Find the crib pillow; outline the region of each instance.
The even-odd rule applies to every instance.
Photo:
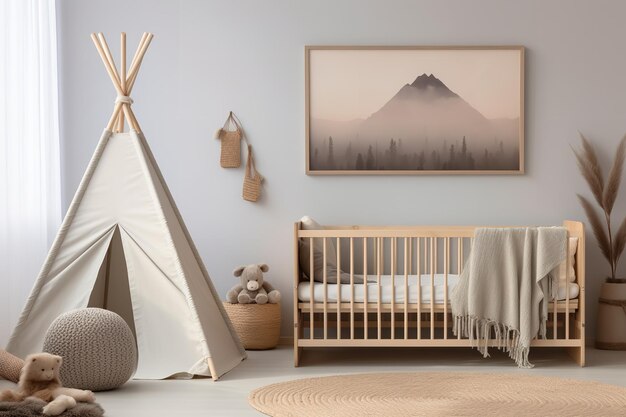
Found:
[[[566,278],[569,278],[569,282],[576,282],[576,275],[574,266],[578,243],[578,237],[570,237],[568,244],[568,260],[564,260],[559,267],[559,279],[563,282],[565,282]],[[568,275],[566,277],[566,271],[569,270]]]
[[[335,239],[326,239],[326,261],[327,283],[337,283],[337,261]],[[314,281],[319,282],[324,282],[323,240],[320,238],[315,238],[313,246],[313,253]],[[306,238],[299,240],[299,260],[300,268],[309,279],[311,275],[310,266],[310,240]],[[305,216],[300,220],[303,230],[322,230],[324,227],[308,216]],[[340,282],[346,284],[350,284],[350,274],[340,270]],[[363,283],[363,279],[361,275],[354,274],[354,283]]]

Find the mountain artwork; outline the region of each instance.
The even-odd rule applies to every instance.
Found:
[[[308,116],[308,174],[346,173],[353,174],[393,173],[399,174],[442,173],[523,173],[522,68],[523,50],[516,49],[518,61],[498,67],[499,57],[488,55],[495,51],[487,50],[487,69],[482,70],[479,59],[473,59],[470,54],[451,60],[432,52],[453,53],[458,51],[426,51],[429,56],[421,57],[418,50],[400,51],[395,52],[417,52],[414,61],[416,66],[440,72],[418,72],[408,81],[395,83],[386,76],[385,64],[393,65],[395,60],[406,65],[407,60],[400,59],[402,54],[386,57],[383,49],[377,62],[375,53],[356,61],[361,72],[355,71],[348,75],[351,60],[333,59],[333,53],[344,51],[332,49],[329,54],[316,62],[314,55],[309,56],[308,96],[310,112]],[[405,79],[413,69],[390,71],[389,78]],[[504,68],[517,68],[518,73],[510,76],[495,73]],[[351,81],[344,83],[334,78],[341,78],[343,70]],[[324,67],[324,58],[338,61],[336,65],[330,64]],[[446,77],[456,86],[458,90],[449,86]],[[516,54],[510,54],[503,59],[515,59]],[[469,62],[464,69],[463,58]],[[456,69],[449,62],[456,63]]]

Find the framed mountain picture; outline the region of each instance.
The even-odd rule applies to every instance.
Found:
[[[308,175],[437,174],[524,174],[524,48],[520,46],[471,47],[466,46],[440,47],[407,46],[385,47],[344,46],[305,46],[306,110],[306,171]]]

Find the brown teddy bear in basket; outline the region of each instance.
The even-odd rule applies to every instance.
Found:
[[[274,289],[268,282],[264,281],[263,273],[269,271],[269,266],[265,264],[252,264],[245,266],[240,266],[233,271],[233,275],[240,278],[240,283],[229,290],[227,294],[227,301],[234,304],[238,303],[243,304],[255,303],[260,304],[264,304],[268,303],[275,304],[279,302],[281,297],[280,292]]]

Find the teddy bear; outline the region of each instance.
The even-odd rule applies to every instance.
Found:
[[[48,403],[42,410],[43,414],[55,416],[60,414],[76,405],[76,401],[83,402],[95,402],[95,395],[90,391],[68,388],[63,387],[59,377],[59,370],[62,363],[62,357],[46,353],[39,353],[27,356],[20,374],[17,390],[5,390],[0,392],[0,401],[7,401],[18,402],[27,399],[35,399],[42,400]]]
[[[233,275],[240,278],[240,283],[236,285],[227,292],[227,301],[231,303],[237,303],[246,304],[251,303],[264,304],[268,303],[275,304],[279,302],[281,297],[280,292],[274,289],[269,283],[264,281],[263,273],[269,271],[269,266],[265,264],[253,264],[245,266],[240,266],[233,271]]]

